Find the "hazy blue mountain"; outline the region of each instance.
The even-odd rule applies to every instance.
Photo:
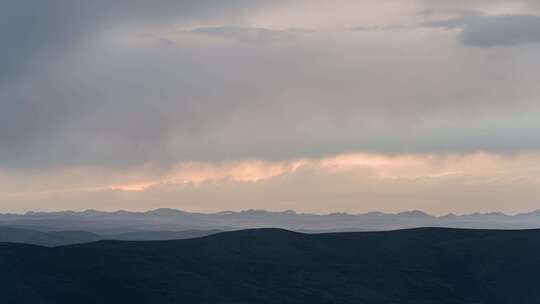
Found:
[[[437,217],[418,210],[408,211],[395,214],[376,212],[361,214],[335,213],[323,215],[299,213],[290,210],[282,212],[273,212],[262,210],[247,210],[238,212],[226,211],[215,213],[192,213],[179,210],[163,208],[144,212],[135,212],[125,211],[107,212],[92,210],[88,210],[80,212],[66,211],[60,212],[29,212],[25,214],[0,214],[0,225],[33,229],[43,231],[74,230],[88,231],[104,235],[114,235],[142,231],[172,231],[199,230],[233,230],[255,228],[275,227],[298,231],[366,231],[391,230],[407,228],[426,227],[476,228],[483,229],[523,229],[540,228],[540,211],[518,214],[513,216],[497,212],[489,213],[476,213],[464,215],[457,215],[451,214]]]
[[[55,231],[47,233],[50,235],[63,239],[67,243],[72,244],[81,243],[85,243],[97,241],[103,239],[103,237],[97,234],[91,232],[83,231]]]
[[[93,233],[82,231],[67,231],[45,232],[27,229],[7,227],[0,227],[0,242],[8,242],[25,243],[46,246],[57,246],[71,244],[91,242],[102,239],[102,237]]]
[[[111,235],[99,235],[91,232],[81,231],[42,231],[25,228],[15,227],[0,227],[0,242],[23,243],[52,247],[57,246],[73,244],[94,242],[100,240],[115,240],[136,241],[169,240],[184,239],[201,237],[221,232],[218,230],[197,230],[175,231],[135,231]]]
[[[540,269],[540,230],[521,230],[511,231],[423,228],[397,231],[316,234],[304,234],[276,229],[264,229],[227,232],[189,240],[142,242],[101,241],[92,243],[51,248],[20,244],[0,243],[0,293],[5,303],[56,303],[217,303],[308,303],[313,304],[341,303],[396,303],[405,304],[429,303],[468,304],[472,303],[521,304],[539,303],[540,295],[538,273]]]

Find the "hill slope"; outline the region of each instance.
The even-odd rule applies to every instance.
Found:
[[[515,231],[472,230],[426,228],[384,232],[364,232],[309,235],[274,229],[247,230],[217,234],[197,239],[170,241],[138,242],[103,241],[93,243],[51,248],[20,244],[0,244],[0,294],[9,303],[354,303],[539,303],[540,230]]]
[[[183,231],[137,231],[129,232],[113,235],[108,235],[104,236],[104,239],[114,240],[135,241],[143,241],[166,240],[174,240],[183,239],[196,238],[218,233],[223,231],[217,230],[185,230]]]
[[[97,241],[103,238],[98,235],[93,233],[82,231],[67,231],[45,232],[28,229],[7,227],[0,227],[0,242],[7,242],[24,243],[45,246],[56,246],[90,242]]]
[[[175,231],[134,231],[120,234],[106,235],[99,235],[91,232],[81,231],[40,231],[31,229],[14,227],[0,227],[0,242],[21,243],[51,247],[67,245],[94,242],[100,240],[114,240],[137,241],[166,240],[186,239],[205,236],[221,232],[218,230],[197,230]]]

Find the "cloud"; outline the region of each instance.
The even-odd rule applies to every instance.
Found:
[[[394,25],[378,26],[356,26],[349,29],[351,31],[381,31],[400,30],[409,28],[408,26],[399,24],[392,24]]]
[[[289,31],[283,30],[275,30],[263,28],[228,26],[221,26],[217,27],[202,27],[193,29],[188,31],[189,33],[199,35],[204,35],[212,37],[218,37],[235,40],[241,42],[260,44],[264,44],[274,42],[281,42],[289,40],[291,37]]]
[[[7,0],[2,2],[0,13],[0,35],[3,40],[0,49],[0,84],[15,78],[15,75],[28,69],[35,65],[39,65],[41,60],[46,60],[56,52],[66,52],[80,44],[91,44],[96,42],[91,40],[113,27],[121,25],[152,26],[174,22],[189,22],[190,20],[225,19],[240,15],[249,8],[256,7],[269,2],[262,0],[253,1],[239,0],[220,1],[212,0],[159,0],[150,2],[141,0],[83,1],[54,0],[45,2],[37,2],[29,0]]]
[[[514,46],[528,44],[540,43],[540,16],[532,15],[495,15],[467,14],[457,18],[435,21],[424,24],[431,27],[439,27],[449,29],[461,28],[459,39],[465,46],[487,48],[491,47],[510,46]]]
[[[257,27],[224,26],[208,27],[200,27],[180,32],[183,33],[201,35],[217,38],[221,38],[233,40],[239,42],[255,44],[263,44],[282,42],[291,42],[300,37],[299,34],[313,34],[336,33],[349,31],[353,32],[358,31],[383,31],[400,30],[408,28],[406,25],[394,24],[396,25],[376,26],[359,26],[343,29],[319,29],[299,28],[273,29]]]
[[[6,172],[27,172],[28,176],[43,170],[57,172],[68,169],[89,167],[127,169],[145,164],[166,168],[182,161],[225,161],[250,159],[285,160],[358,152],[395,154],[466,153],[481,150],[503,154],[537,151],[540,128],[536,118],[540,110],[536,101],[540,95],[532,63],[539,59],[535,50],[496,52],[477,55],[457,47],[444,35],[415,28],[367,31],[361,34],[346,30],[356,24],[377,24],[370,7],[383,24],[414,24],[424,3],[414,1],[396,6],[371,2],[343,1],[334,14],[342,14],[343,18],[327,18],[330,4],[324,1],[183,1],[159,0],[155,2],[118,0],[79,3],[57,0],[46,4],[11,0],[2,2],[2,35],[6,41],[0,48],[0,65],[7,67],[0,72],[0,170]],[[184,29],[193,29],[188,35],[177,35]],[[252,47],[264,43],[269,47]],[[380,25],[377,29],[391,29]]]

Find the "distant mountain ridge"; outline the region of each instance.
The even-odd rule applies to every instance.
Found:
[[[512,215],[508,215],[500,212],[476,213],[461,215],[450,214],[443,216],[434,216],[419,210],[406,211],[398,213],[371,212],[360,214],[339,213],[321,214],[298,213],[292,210],[277,212],[263,210],[225,211],[213,213],[198,213],[166,208],[139,212],[122,210],[111,212],[92,210],[79,211],[37,212],[30,211],[24,214],[0,214],[0,226],[14,226],[44,231],[57,230],[79,230],[88,231],[99,234],[115,234],[142,231],[224,230],[231,230],[272,227],[299,231],[316,232],[347,231],[367,231],[389,230],[420,227],[477,228],[486,229],[525,229],[540,228],[540,210]]]

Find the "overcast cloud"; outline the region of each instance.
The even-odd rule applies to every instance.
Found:
[[[161,179],[182,163],[201,162],[210,166],[256,160],[271,163],[307,159],[320,159],[351,153],[367,153],[371,155],[467,156],[479,152],[504,157],[540,153],[540,88],[538,84],[540,65],[540,5],[535,1],[409,1],[204,0],[108,1],[29,0],[5,0],[0,5],[0,176],[6,179],[1,193],[66,189],[61,184],[76,188],[108,186],[93,182],[104,172],[115,177],[110,183],[126,184]],[[311,203],[320,205],[312,210],[328,210],[307,196],[285,209],[301,209]],[[36,197],[25,201],[25,208],[48,207],[45,198]],[[9,210],[22,210],[20,201],[0,196]],[[387,209],[402,209],[396,200],[388,198],[370,207],[388,203]],[[231,206],[246,206],[257,197],[245,197]],[[182,208],[189,196],[177,194],[177,207]],[[41,178],[59,182],[47,190]],[[220,209],[217,205],[201,202],[201,209]],[[477,207],[483,210],[491,206],[487,199]],[[72,206],[64,198],[58,208]],[[147,206],[139,196],[137,206]],[[110,207],[120,206],[110,197]],[[440,202],[449,200],[441,193]]]
[[[435,21],[425,24],[434,27],[439,27],[449,29],[462,28],[459,39],[465,46],[480,47],[488,47],[515,46],[523,44],[536,44],[540,43],[540,16],[532,15],[485,15],[471,12],[454,19]]]

